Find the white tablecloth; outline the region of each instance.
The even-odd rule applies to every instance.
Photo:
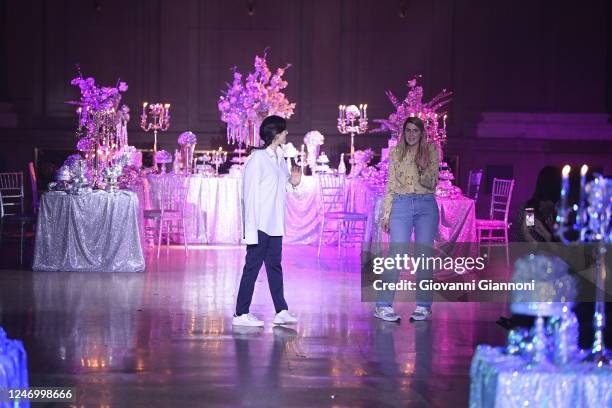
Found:
[[[241,243],[242,225],[240,202],[241,198],[241,179],[237,177],[204,177],[196,175],[191,177],[187,199],[186,214],[186,235],[189,243],[204,244],[237,244]],[[315,176],[304,176],[298,190],[288,192],[285,216],[285,230],[284,243],[305,245],[318,243],[323,211],[319,196],[319,179]],[[474,200],[464,197],[457,198],[437,198],[440,211],[439,233],[435,244],[449,253],[456,253],[454,246],[458,243],[476,243]],[[346,197],[349,210],[369,215],[366,242],[385,242],[387,238],[380,228],[379,220],[382,213],[382,197],[379,190],[371,186],[362,179],[346,179]],[[144,195],[141,199],[147,209],[152,209],[151,193],[159,176],[154,176],[144,181]],[[463,245],[460,252],[464,254],[473,250],[476,246]],[[181,177],[167,174],[165,177]]]
[[[227,176],[209,178],[196,175],[191,177],[187,199],[186,216],[186,235],[189,243],[210,244],[240,244],[242,230],[241,197],[241,178]],[[306,245],[318,242],[323,210],[320,203],[318,176],[304,176],[297,190],[288,192],[285,219],[286,232],[282,242],[289,244],[301,244]],[[349,207],[358,212],[368,213],[373,202],[367,186],[359,179],[346,179],[346,191]],[[149,177],[144,183],[143,196],[141,200],[147,209],[153,208],[151,191],[155,189],[156,177]],[[170,174],[164,177],[177,177]]]
[[[38,218],[33,266],[34,271],[88,271],[111,272],[144,272],[145,265],[140,236],[140,215],[138,197],[134,192],[122,190],[116,193],[108,193],[104,191],[97,191],[82,195],[72,195],[61,192],[48,192],[42,196]]]

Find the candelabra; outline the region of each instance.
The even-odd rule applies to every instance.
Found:
[[[354,154],[355,150],[354,145],[354,138],[355,134],[362,134],[366,132],[368,128],[367,108],[367,104],[360,104],[359,107],[352,105],[347,106],[343,105],[339,105],[339,112],[337,128],[341,134],[350,134],[351,138],[351,149],[350,151],[351,163],[353,163]]]
[[[207,154],[211,157],[210,161],[215,167],[215,175],[218,176],[219,174],[219,167],[227,161],[227,152],[223,151],[221,147],[218,148],[220,149],[211,151]]]
[[[153,103],[149,105],[148,102],[144,102],[141,117],[141,128],[146,132],[153,131],[154,137],[154,150],[153,154],[154,166],[156,166],[155,154],[157,153],[157,131],[164,131],[168,130],[170,123],[170,116],[169,114],[170,104]],[[152,116],[151,117],[151,121],[148,121],[148,115]],[[147,115],[147,106],[148,108],[148,113]]]
[[[607,248],[612,241],[611,219],[612,213],[612,179],[607,179],[600,175],[596,175],[593,181],[586,183],[586,175],[589,167],[583,164],[581,171],[579,204],[573,207],[577,220],[570,227],[569,220],[572,210],[568,205],[570,165],[565,165],[562,171],[561,202],[557,217],[557,234],[564,244],[575,242],[568,235],[578,231],[579,235],[577,242],[585,243],[590,242],[597,243],[597,264],[595,280],[596,297],[595,302],[595,310],[593,318],[594,332],[594,338],[590,353],[587,359],[601,365],[610,363],[606,353],[604,338],[605,320],[605,310],[604,287],[606,275],[606,256]]]

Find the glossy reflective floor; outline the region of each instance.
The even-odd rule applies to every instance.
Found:
[[[360,301],[358,253],[352,252],[338,259],[332,249],[317,260],[315,247],[284,247],[285,293],[290,308],[301,320],[295,327],[272,327],[273,312],[264,269],[260,274],[251,311],[267,322],[263,329],[232,329],[231,318],[244,255],[244,247],[192,247],[186,259],[180,246],[163,253],[159,261],[150,256],[145,274],[69,273],[34,273],[17,269],[0,271],[0,323],[12,338],[22,339],[28,353],[31,386],[76,386],[77,402],[70,405],[36,404],[36,406],[115,407],[428,407],[467,407],[469,391],[469,365],[474,348],[478,343],[503,344],[504,331],[493,323],[505,311],[503,305],[446,303],[434,305],[434,319],[430,322],[410,323],[407,319],[415,304],[397,304],[396,310],[405,318],[400,324],[382,322],[372,317],[372,305]]]

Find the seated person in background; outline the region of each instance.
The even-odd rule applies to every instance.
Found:
[[[554,166],[546,166],[540,170],[537,179],[535,189],[532,196],[520,209],[510,229],[510,242],[559,242],[558,238],[554,235],[554,226],[556,214],[556,205],[560,198],[561,170]],[[534,226],[528,226],[526,220],[526,214],[531,211],[526,211],[526,209],[533,209],[534,219]]]
[[[554,166],[545,166],[540,171],[537,178],[535,188],[531,198],[521,206],[514,221],[511,225],[510,230],[510,242],[559,242],[558,238],[554,235],[554,226],[556,214],[556,205],[560,197],[561,174],[561,170]],[[523,327],[529,327],[533,325],[534,318],[530,316],[518,315],[514,315],[509,318],[501,317],[497,320],[497,324],[509,330],[518,326]],[[527,214],[533,212],[533,227],[526,222]]]

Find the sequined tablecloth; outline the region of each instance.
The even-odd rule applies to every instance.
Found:
[[[203,244],[240,244],[242,231],[241,208],[241,178],[228,176],[218,177],[204,177],[195,175],[190,178],[186,209],[186,234],[188,243]],[[285,223],[286,229],[283,242],[287,244],[309,245],[318,242],[323,209],[320,202],[318,176],[304,176],[301,183],[295,191],[289,191],[286,196]],[[368,213],[371,203],[369,189],[361,179],[346,179],[346,192],[349,207],[356,211]],[[151,197],[157,187],[159,176],[150,176],[144,181],[143,195],[140,200],[147,209],[152,209],[153,201]],[[169,174],[162,177],[183,177]]]
[[[529,367],[526,361],[521,356],[505,355],[499,347],[479,345],[473,357],[471,367],[470,408],[522,408],[527,407],[550,408],[595,408],[612,407],[612,366],[599,367],[586,363],[575,363],[562,366],[549,365],[548,368],[540,366]]]
[[[42,196],[39,211],[34,255],[33,270],[42,271],[141,272],[145,270],[145,265],[140,235],[140,214],[138,197],[134,192],[122,190],[116,193],[110,193],[99,191],[81,195],[72,195],[61,192],[48,192]]]

